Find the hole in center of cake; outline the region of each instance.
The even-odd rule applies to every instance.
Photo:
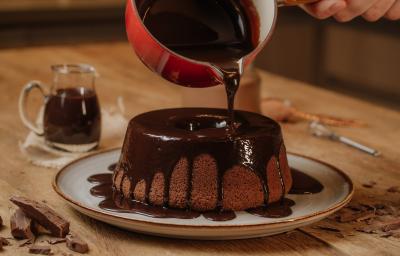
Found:
[[[222,116],[218,116],[200,115],[202,116],[197,116],[181,118],[173,120],[175,127],[181,129],[189,131],[196,131],[206,129],[215,129],[226,128],[228,124],[227,119],[227,117]]]

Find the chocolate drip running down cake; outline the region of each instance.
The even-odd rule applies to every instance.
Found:
[[[189,209],[203,212],[217,209],[222,210],[243,210],[269,204],[281,200],[289,191],[292,185],[292,180],[280,127],[278,123],[262,115],[241,111],[235,111],[235,124],[236,128],[233,133],[227,129],[227,111],[223,109],[191,108],[159,110],[142,114],[132,119],[129,124],[123,146],[120,160],[114,172],[113,182],[114,188],[123,197],[148,204],[173,208]]]

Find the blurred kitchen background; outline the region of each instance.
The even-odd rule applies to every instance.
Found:
[[[257,60],[258,67],[277,74],[307,82],[374,102],[395,109],[400,109],[400,22],[394,22],[383,20],[376,23],[369,23],[361,19],[344,24],[337,23],[333,20],[318,21],[310,17],[297,7],[280,8],[277,27],[273,39]],[[85,43],[94,42],[126,41],[124,26],[124,0],[0,0],[0,48],[39,46],[44,45]]]

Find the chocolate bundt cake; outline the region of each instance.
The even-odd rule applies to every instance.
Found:
[[[154,205],[203,211],[218,209],[229,210],[243,210],[279,201],[291,188],[292,180],[280,127],[278,123],[262,115],[241,111],[235,111],[235,131],[230,133],[227,127],[226,109],[190,108],[161,110],[145,113],[135,117],[129,123],[119,162],[115,170],[113,179],[114,189],[127,198]]]

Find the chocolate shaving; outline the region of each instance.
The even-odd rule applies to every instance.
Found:
[[[357,212],[343,211],[339,213],[338,219],[341,223],[345,223],[355,221],[361,221],[369,219],[375,217],[375,212],[373,211],[363,211]]]
[[[362,184],[363,187],[368,188],[373,188],[377,183],[373,181],[370,181],[370,182]]]
[[[394,220],[383,224],[382,229],[382,231],[386,232],[391,231],[397,230],[400,229],[400,218],[398,218]]]
[[[10,243],[6,238],[2,237],[0,237],[0,246],[9,246],[10,244]]]
[[[32,254],[51,255],[52,253],[50,246],[34,245],[33,245],[29,247],[29,253]]]
[[[27,245],[33,244],[34,240],[35,239],[25,239],[21,241],[20,242],[18,245],[19,247],[23,247]]]
[[[400,188],[397,186],[393,186],[389,188],[388,187],[387,192],[394,193],[400,193]]]
[[[391,232],[392,236],[392,237],[399,238],[400,238],[400,232]]]
[[[385,205],[383,204],[375,204],[374,207],[379,210],[380,209],[384,209],[385,207]]]
[[[380,229],[375,226],[364,226],[362,227],[356,228],[357,231],[370,234],[378,233],[379,230]]]
[[[361,211],[365,210],[363,206],[359,204],[354,204],[346,206],[346,208],[350,209],[354,211]]]
[[[33,224],[32,220],[28,217],[25,214],[21,209],[17,209],[11,217],[10,220],[11,233],[14,238],[19,239],[31,239],[35,237],[34,233],[32,228]]]
[[[89,250],[88,244],[76,235],[68,235],[66,238],[66,244],[69,249],[75,252],[82,253],[87,253]]]
[[[312,228],[314,228],[323,230],[327,231],[340,233],[341,231],[338,229],[334,227],[322,226],[316,226]]]
[[[66,238],[53,238],[46,241],[48,242],[48,243],[52,245],[53,245],[66,242]]]
[[[20,207],[25,213],[28,216],[37,222],[50,231],[53,236],[60,237],[65,237],[69,232],[69,222],[67,221],[46,205],[23,197],[15,196],[10,198],[10,201]]]
[[[365,212],[358,214],[358,218],[355,220],[358,222],[366,220],[369,220],[375,217],[375,212],[371,211],[367,211],[369,212]]]

